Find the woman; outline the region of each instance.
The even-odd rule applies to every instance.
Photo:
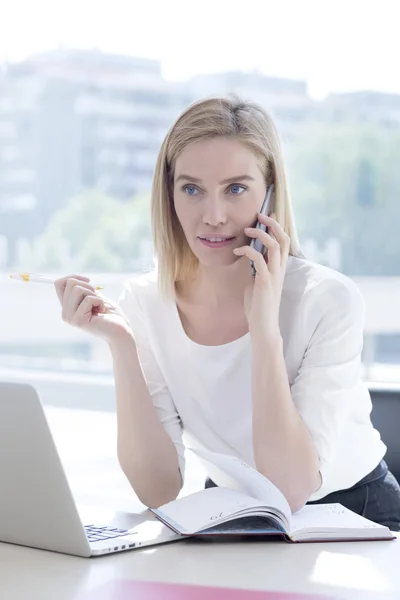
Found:
[[[400,489],[383,460],[386,448],[370,422],[370,394],[360,378],[364,310],[361,295],[353,282],[337,272],[305,260],[300,251],[290,203],[281,148],[273,123],[259,106],[233,99],[214,98],[195,103],[182,114],[165,137],[156,164],[152,194],[153,235],[158,264],[156,272],[126,283],[119,307],[97,294],[87,278],[72,276],[58,280],[56,286],[65,320],[107,340],[113,357],[118,421],[118,455],[121,466],[142,503],[153,508],[176,498],[181,488],[184,469],[184,443],[240,457],[263,473],[283,492],[294,512],[308,502],[340,502],[358,513],[398,531],[400,524]],[[274,215],[264,216],[258,214],[270,185],[274,184]],[[223,474],[209,471],[208,485],[224,485]],[[266,257],[249,246],[249,240],[257,238],[267,249]],[[267,233],[253,227],[257,219],[269,228]],[[255,278],[249,266],[254,260]]]

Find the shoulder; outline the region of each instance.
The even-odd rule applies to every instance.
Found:
[[[126,280],[119,298],[119,305],[127,318],[136,334],[142,333],[146,335],[153,326],[157,327],[160,322],[167,318],[165,313],[169,310],[169,306],[167,302],[163,300],[159,292],[157,272],[153,271],[138,275]]]
[[[352,279],[333,269],[311,261],[295,257],[290,257],[286,273],[283,291],[284,296],[289,304],[294,303],[303,307],[307,312],[311,311],[316,315],[322,316],[330,313],[360,315],[363,319],[364,311],[364,300],[360,290]]]
[[[136,302],[143,304],[146,300],[159,298],[157,271],[155,270],[149,272],[143,273],[132,277],[125,281],[123,288],[122,295],[127,301]]]
[[[131,323],[136,322],[140,320],[145,321],[152,320],[162,313],[162,307],[166,308],[166,301],[162,299],[159,290],[157,272],[152,270],[151,272],[141,274],[133,277],[127,280],[124,285],[119,300],[119,304]]]

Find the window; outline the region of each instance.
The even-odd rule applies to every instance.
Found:
[[[398,72],[397,57],[388,55],[378,41],[395,15],[385,15],[385,27],[374,26],[376,39],[372,50],[359,31],[359,13],[350,11],[346,18],[354,24],[353,34],[337,45],[333,27],[317,12],[310,21],[307,11],[292,8],[296,15],[289,50],[272,27],[265,36],[265,18],[255,19],[252,11],[241,13],[241,44],[233,43],[231,33],[237,30],[237,13],[225,11],[218,36],[206,35],[207,44],[200,44],[179,28],[173,11],[166,13],[164,27],[169,39],[154,30],[153,19],[142,20],[138,32],[124,40],[112,23],[117,16],[119,23],[132,21],[129,7],[117,9],[111,2],[100,10],[93,28],[90,15],[63,0],[56,3],[72,12],[69,19],[33,31],[27,59],[3,64],[0,100],[0,199],[1,266],[4,272],[25,269],[57,275],[77,270],[86,272],[107,287],[107,293],[116,299],[128,273],[148,264],[148,248],[152,247],[149,222],[150,191],[156,157],[164,135],[180,112],[192,101],[207,95],[237,92],[264,105],[273,114],[283,141],[293,202],[302,245],[307,256],[346,273],[359,284],[367,305],[364,362],[364,377],[378,381],[400,381],[400,244],[397,237],[400,218],[400,86],[398,78],[389,75]],[[8,281],[1,285],[0,306],[8,326],[0,328],[0,357],[9,369],[71,370],[111,375],[111,363],[104,344],[62,324],[54,295],[40,286],[23,287]],[[63,39],[67,47],[79,46],[72,24],[78,22],[85,33],[85,47],[94,47],[98,50],[48,50],[35,58],[44,45],[50,48],[54,39]],[[25,51],[22,35],[0,40],[0,57],[22,56]],[[278,1],[267,18],[272,23],[288,17]],[[335,46],[335,62],[320,59]],[[317,52],[311,41],[317,29],[320,33]],[[41,318],[20,319],[25,310]],[[354,67],[363,59],[368,68]],[[29,165],[20,162],[29,153]],[[366,8],[363,18],[373,19]]]

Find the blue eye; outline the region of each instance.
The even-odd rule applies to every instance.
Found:
[[[235,195],[240,195],[246,189],[245,186],[244,186],[237,184],[233,184],[230,188],[230,192]]]
[[[182,189],[190,196],[194,196],[198,194],[198,190],[195,186],[191,185],[187,185]]]

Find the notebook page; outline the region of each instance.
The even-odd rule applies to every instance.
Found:
[[[239,483],[245,493],[259,500],[266,506],[272,507],[278,510],[282,518],[283,524],[286,531],[290,531],[291,527],[291,509],[286,499],[279,489],[260,473],[241,460],[233,456],[213,452],[203,449],[195,449],[191,448],[190,450],[201,458],[216,466],[222,471]]]
[[[382,528],[382,526],[366,519],[363,517],[351,511],[340,504],[322,504],[318,505],[306,505],[299,511],[292,515],[292,527],[291,534],[302,531],[317,531],[315,530],[327,531],[349,529],[349,530],[360,529],[360,530],[378,528]]]
[[[152,509],[152,512],[165,522],[170,522],[173,527],[184,534],[190,534],[217,524],[223,521],[231,515],[244,509],[260,507],[260,502],[240,492],[223,488],[209,488],[168,503],[157,509]]]

